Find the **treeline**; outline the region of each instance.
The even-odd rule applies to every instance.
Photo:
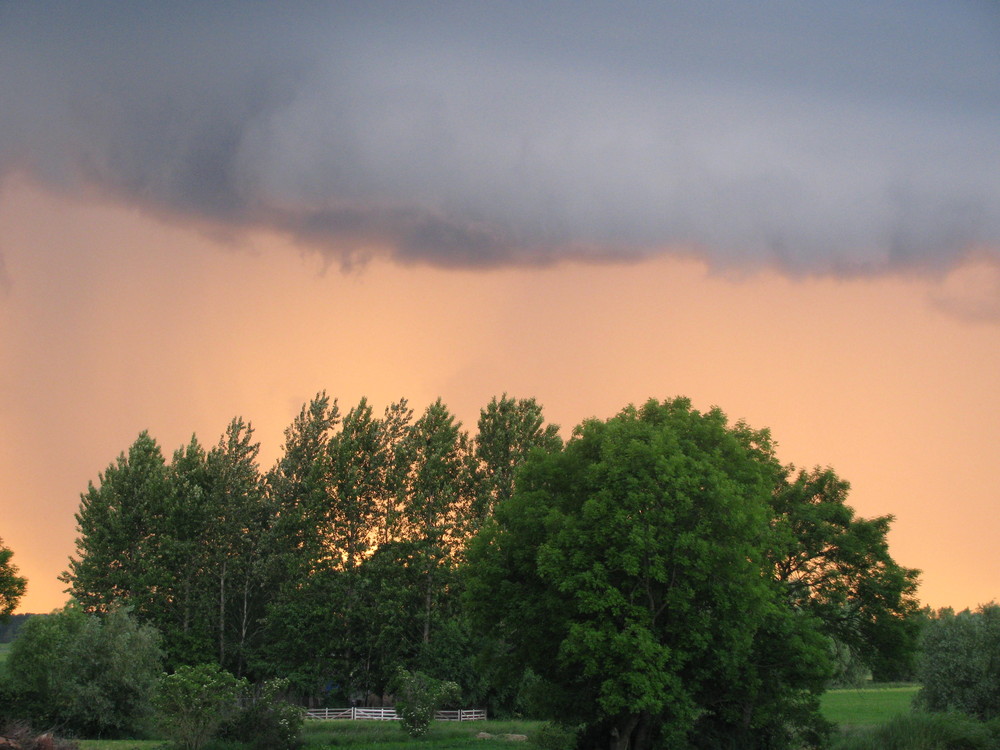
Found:
[[[494,398],[482,411],[472,436],[439,399],[418,415],[402,400],[377,415],[365,399],[346,411],[322,392],[305,406],[287,430],[281,459],[262,472],[251,425],[237,417],[210,449],[194,438],[168,458],[146,432],[82,494],[77,550],[64,577],[77,607],[94,614],[122,612],[161,634],[167,669],[210,663],[254,682],[286,677],[301,702],[339,704],[381,696],[400,668],[459,684],[463,703],[488,707],[494,715],[518,712],[561,717],[579,746],[621,748],[672,746],[767,748],[820,746],[828,730],[818,713],[818,698],[843,655],[881,680],[912,676],[918,631],[917,572],[894,562],[886,540],[892,517],[858,518],[846,501],[850,485],[826,467],[804,471],[778,463],[769,432],[728,421],[719,409],[699,413],[685,398],[628,407],[609,420],[585,420],[565,445],[534,399]]]
[[[286,431],[282,457],[265,473],[257,465],[259,449],[250,423],[234,418],[217,444],[207,449],[195,437],[166,460],[156,440],[145,432],[82,495],[77,550],[64,577],[72,597],[88,611],[103,612],[120,602],[163,634],[167,667],[214,661],[240,677],[288,676],[304,701],[340,704],[382,694],[397,665],[459,680],[471,701],[485,701],[487,689],[473,662],[477,641],[461,611],[461,564],[467,542],[499,503],[512,496],[515,470],[531,450],[554,451],[562,446],[557,427],[546,423],[534,399],[494,398],[482,411],[472,438],[439,399],[417,416],[404,399],[376,414],[365,398],[345,412],[323,392],[306,404]]]
[[[8,643],[12,642],[26,622],[33,615],[29,614],[15,614],[8,615],[5,622],[0,615],[0,644]]]

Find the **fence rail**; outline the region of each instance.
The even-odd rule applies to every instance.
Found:
[[[321,708],[307,709],[306,718],[328,720],[338,719],[359,720],[377,720],[381,721],[400,720],[394,708],[387,708],[350,707],[346,708]],[[486,720],[487,714],[485,709],[464,709],[456,710],[436,711],[434,718],[440,721],[477,721]]]

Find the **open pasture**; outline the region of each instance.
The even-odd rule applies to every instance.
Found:
[[[909,711],[914,697],[919,689],[919,685],[903,685],[899,686],[876,686],[860,688],[848,688],[829,690],[822,696],[821,705],[823,715],[829,720],[842,727],[854,727],[871,726],[883,723],[898,715]]]

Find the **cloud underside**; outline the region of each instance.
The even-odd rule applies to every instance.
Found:
[[[546,264],[565,258],[629,260],[660,252],[698,253],[714,266],[742,269],[774,264],[794,273],[865,273],[896,269],[944,269],[971,253],[995,255],[1000,243],[1000,150],[994,145],[998,106],[995,15],[923,18],[935,6],[916,5],[912,16],[882,21],[860,14],[854,43],[842,27],[791,13],[725,22],[688,8],[673,15],[658,5],[631,19],[589,4],[582,13],[557,3],[531,19],[527,6],[472,10],[463,5],[309,6],[298,14],[224,3],[212,11],[192,5],[174,16],[146,5],[106,12],[98,5],[4,7],[0,20],[0,175],[20,171],[61,190],[93,189],[173,220],[236,231],[276,229],[345,266],[382,253],[402,262],[465,267]],[[920,55],[902,45],[921,29]],[[926,37],[931,19],[941,31]]]

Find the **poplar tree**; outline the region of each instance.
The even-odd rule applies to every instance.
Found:
[[[474,514],[479,522],[491,514],[495,504],[506,502],[513,495],[516,472],[532,450],[538,449],[549,452],[561,450],[562,444],[557,425],[545,423],[541,407],[534,398],[515,399],[504,393],[499,400],[495,397],[480,412],[474,446],[474,454],[476,461],[476,503]]]
[[[164,558],[161,552],[171,490],[161,449],[154,439],[144,430],[130,448],[101,474],[97,486],[90,482],[87,492],[82,494],[80,509],[75,515],[78,527],[75,557],[70,559],[68,569],[59,579],[70,584],[69,593],[88,611],[107,611],[114,602],[119,601],[129,605],[140,620],[156,619],[172,576],[163,566]]]
[[[413,426],[401,447],[407,471],[404,481],[402,498],[403,536],[412,549],[411,565],[418,569],[422,579],[423,607],[419,616],[422,624],[422,644],[428,644],[431,637],[435,610],[450,575],[461,556],[469,528],[471,505],[469,463],[468,459],[470,448],[467,433],[439,398],[429,406]]]

